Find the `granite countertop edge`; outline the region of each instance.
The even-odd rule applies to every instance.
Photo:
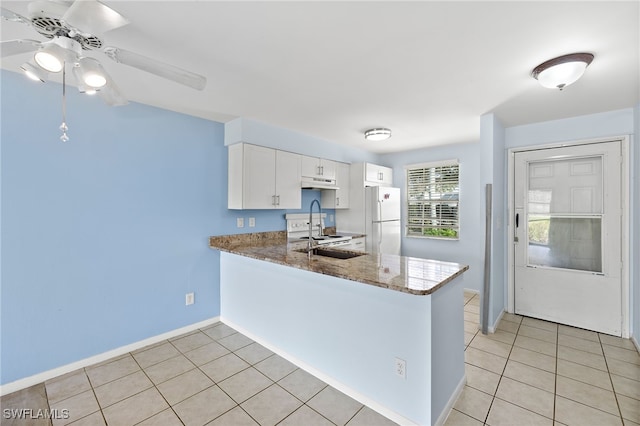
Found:
[[[366,254],[350,259],[336,259],[319,256],[315,256],[310,260],[306,254],[297,251],[306,247],[306,242],[292,242],[287,240],[285,231],[212,236],[208,239],[210,248],[246,257],[343,279],[414,295],[430,295],[468,270],[468,265],[429,259],[391,255],[378,255]],[[394,276],[392,271],[388,277],[383,273],[377,275],[371,271],[386,270],[384,264],[388,263],[394,265],[406,264],[410,260],[414,265],[447,267],[451,272],[436,276],[417,278],[423,288],[412,288],[409,282],[417,280],[406,275],[407,266],[403,274],[401,267]]]

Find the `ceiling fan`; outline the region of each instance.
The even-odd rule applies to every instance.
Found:
[[[107,104],[115,106],[129,103],[97,59],[84,55],[92,51],[101,51],[113,61],[139,69],[198,90],[205,89],[206,77],[117,47],[105,46],[100,35],[128,24],[128,20],[118,12],[97,0],[54,1],[50,0],[41,0],[28,3],[28,18],[1,6],[1,15],[4,20],[29,25],[49,40],[41,42],[36,40],[26,39],[11,40],[0,42],[1,57],[11,56],[35,51],[34,63],[27,61],[20,67],[31,79],[45,81],[49,73],[63,73],[63,95],[65,82],[65,64],[70,64],[80,91],[88,93],[98,93]]]

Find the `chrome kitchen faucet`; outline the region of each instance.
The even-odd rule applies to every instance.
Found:
[[[319,236],[323,236],[322,223],[322,211],[320,203],[316,198],[311,203],[310,207],[309,218],[309,236],[308,243],[307,247],[309,256],[311,256],[311,252],[313,247],[313,238],[312,234],[313,224],[312,217],[313,207],[314,203],[317,203],[319,212]]]

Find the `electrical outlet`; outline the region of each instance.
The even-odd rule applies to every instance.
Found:
[[[242,217],[238,218],[237,219],[237,227],[239,228],[243,228],[244,226],[244,218],[240,218]]]
[[[398,358],[395,358],[395,369],[396,375],[404,379],[406,379],[406,361],[402,359]]]
[[[255,219],[254,217],[250,217],[249,220],[249,227],[255,227],[256,223],[255,225]]]
[[[194,294],[192,291],[191,293],[187,293],[185,296],[185,305],[190,305],[194,304],[195,300]]]

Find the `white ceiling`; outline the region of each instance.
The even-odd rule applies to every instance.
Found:
[[[100,52],[90,55],[99,59],[129,100],[222,122],[244,117],[378,153],[478,140],[480,116],[493,111],[506,127],[631,107],[640,102],[640,1],[506,2],[410,1],[347,2],[329,1],[250,2],[242,1],[103,1],[132,21],[129,25],[103,34],[104,44],[133,51],[207,76],[208,86],[200,92],[112,61]],[[582,79],[562,92],[541,87],[529,74],[536,65],[558,55],[586,51],[596,55]],[[20,23],[2,22],[1,40],[27,38],[45,41],[34,29]],[[391,140],[370,143],[362,138],[365,129],[386,126],[394,131]],[[2,68],[14,70],[32,54],[24,54],[2,59]],[[26,16],[28,1],[3,1],[1,6]]]

